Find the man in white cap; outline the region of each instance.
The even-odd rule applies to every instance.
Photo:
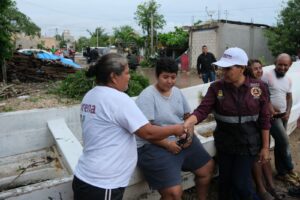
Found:
[[[221,58],[218,62],[212,63],[223,69],[223,78],[211,84],[207,92],[200,105],[196,108],[191,116],[184,123],[185,128],[190,129],[196,124],[204,120],[209,113],[213,112],[217,125],[214,134],[214,139],[217,152],[219,167],[219,200],[250,200],[255,199],[255,193],[252,186],[252,178],[251,171],[254,163],[259,154],[259,162],[264,162],[269,159],[269,140],[270,118],[268,94],[267,88],[262,81],[247,77],[243,74],[248,61],[248,56],[242,49],[235,47],[226,50]]]

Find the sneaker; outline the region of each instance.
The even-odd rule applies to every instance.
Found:
[[[290,174],[287,174],[283,175],[276,175],[275,177],[276,179],[281,181],[292,186],[300,186],[300,183],[289,175]]]
[[[282,200],[284,199],[286,195],[285,192],[284,192],[277,188],[273,188],[266,190],[273,196],[275,200]]]
[[[292,171],[287,174],[293,179],[300,183],[300,178],[297,172]]]
[[[268,192],[264,192],[266,193],[258,194],[260,200],[274,200],[273,196],[269,193]]]

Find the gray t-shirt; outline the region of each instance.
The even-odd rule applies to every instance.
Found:
[[[136,100],[136,103],[141,110],[149,121],[156,125],[163,126],[174,124],[183,123],[183,117],[185,113],[190,113],[191,110],[185,98],[179,88],[173,86],[170,96],[168,97],[161,95],[155,86],[151,85],[144,89],[141,93]],[[136,137],[137,141],[137,148],[141,147],[145,144],[150,143],[142,138]],[[169,136],[169,140],[173,140],[177,139],[173,136]]]

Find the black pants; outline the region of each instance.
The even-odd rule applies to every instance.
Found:
[[[238,155],[234,155],[218,152],[217,154],[219,166],[219,193],[218,191],[219,200],[251,200],[255,199],[255,194],[252,183],[252,176],[251,172],[256,156]]]
[[[93,186],[89,184],[88,184],[74,176],[72,186],[74,194],[74,200],[122,200],[125,188],[107,189],[105,189]]]

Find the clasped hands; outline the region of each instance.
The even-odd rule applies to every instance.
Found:
[[[187,148],[191,145],[194,132],[194,125],[186,123],[185,123],[182,125],[183,131],[181,135],[177,135],[177,140],[175,141],[168,141],[167,148],[167,150],[171,152],[172,153],[176,154],[180,153],[181,150]]]

